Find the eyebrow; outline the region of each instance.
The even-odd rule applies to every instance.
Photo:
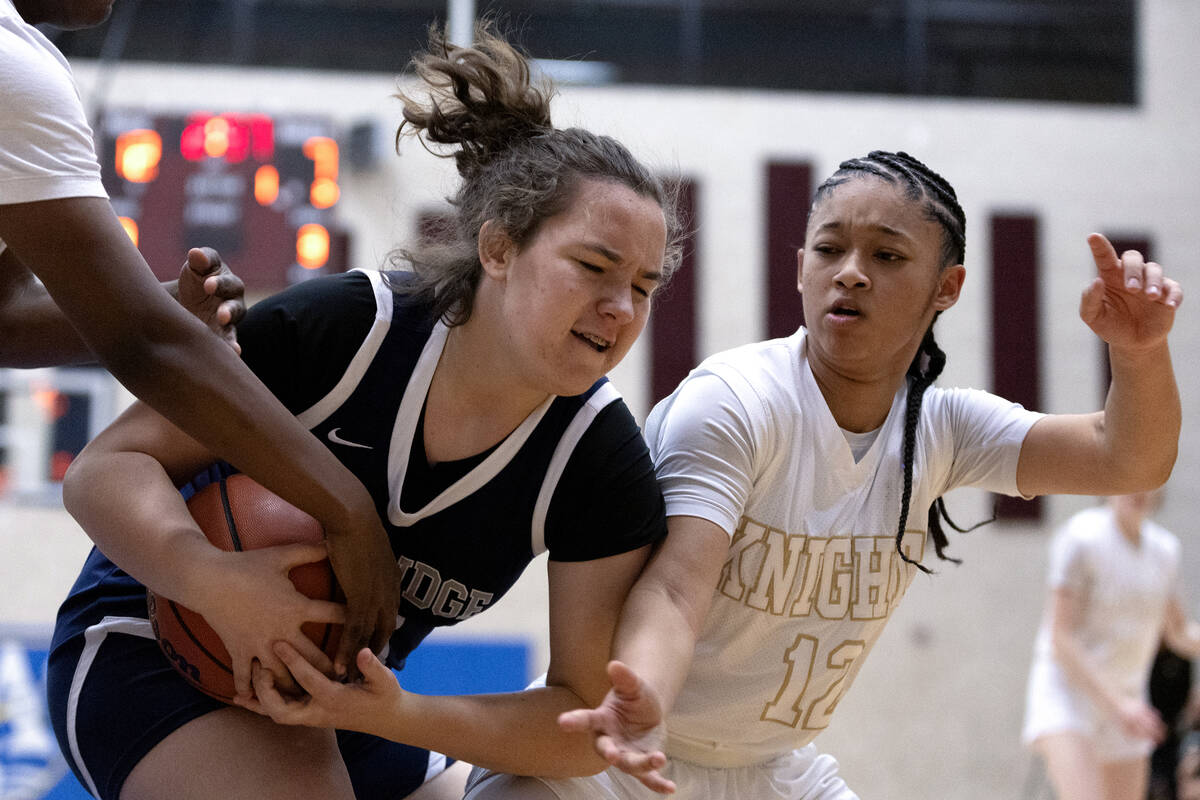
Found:
[[[870,229],[889,235],[908,239],[913,238],[905,233],[899,230],[883,224],[870,225]],[[836,221],[831,221],[818,226],[817,231],[830,230],[837,231],[842,229],[843,223]]]
[[[607,260],[615,264],[619,264],[623,263],[623,258],[616,252],[601,244],[595,243],[585,243],[583,247],[600,255]],[[643,279],[654,281],[661,281],[663,272],[654,270],[645,270],[638,274]]]

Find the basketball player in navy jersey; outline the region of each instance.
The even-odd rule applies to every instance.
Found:
[[[98,545],[59,614],[48,678],[55,731],[74,772],[95,796],[111,799],[239,797],[362,800],[462,789],[434,778],[455,758],[521,773],[583,774],[604,768],[586,735],[564,738],[554,722],[561,711],[601,700],[607,687],[604,669],[617,614],[651,547],[666,532],[662,501],[644,441],[628,409],[604,376],[625,355],[647,322],[652,296],[678,262],[677,225],[670,197],[652,174],[613,139],[551,125],[548,92],[530,83],[529,63],[501,39],[481,27],[474,48],[454,48],[434,30],[430,50],[414,62],[423,84],[403,99],[405,124],[430,142],[451,145],[463,183],[454,198],[457,237],[449,245],[400,255],[410,272],[348,274],[304,283],[252,308],[239,332],[247,364],[369,490],[390,538],[401,597],[385,660],[397,668],[430,631],[484,612],[498,601],[536,553],[547,550],[552,661],[542,690],[486,697],[436,698],[405,694],[380,730],[365,718],[356,726],[389,738],[344,729],[283,725],[245,708],[219,704],[187,685],[160,653],[145,616],[145,586],[203,613],[232,653],[237,686],[248,704],[252,663],[283,680],[283,656],[300,653],[328,675],[331,666],[299,630],[304,621],[339,621],[341,607],[301,597],[285,578],[291,566],[324,557],[322,546],[294,546],[227,554],[209,545],[190,518],[177,487],[213,460],[213,453],[143,406],[135,406],[84,450],[65,480],[65,503]],[[365,648],[358,663],[377,667]]]

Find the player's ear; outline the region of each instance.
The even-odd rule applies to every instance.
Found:
[[[485,273],[498,280],[503,280],[511,263],[512,257],[516,251],[516,245],[509,236],[495,220],[486,220],[481,227],[478,238],[478,257]]]
[[[934,300],[934,308],[938,311],[943,311],[954,305],[958,300],[965,277],[965,267],[960,263],[943,269],[938,277],[939,283],[937,293]]]
[[[803,265],[804,249],[800,248],[797,252],[797,289],[800,294],[803,294]]]

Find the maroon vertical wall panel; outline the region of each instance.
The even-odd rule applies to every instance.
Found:
[[[1035,216],[993,215],[991,219],[992,315],[992,389],[997,394],[1035,410],[1041,408],[1039,369],[1040,342],[1038,221]],[[1038,497],[1031,501],[999,495],[997,510],[1000,519],[1041,520],[1043,515],[1043,506]]]
[[[797,250],[803,246],[805,232],[813,189],[811,164],[807,162],[772,162],[767,165],[766,229],[766,292],[767,338],[785,337],[793,333],[804,320],[801,299],[797,289]]]
[[[650,402],[654,403],[671,393],[697,362],[696,310],[697,218],[697,187],[694,181],[684,179],[679,182],[679,211],[685,227],[685,237],[682,262],[670,282],[655,298],[651,316],[651,359]]]
[[[1142,236],[1108,236],[1118,256],[1127,250],[1135,250],[1141,253],[1145,261],[1153,261],[1153,247],[1148,237]],[[1111,381],[1111,368],[1107,345],[1101,340],[1098,345],[1100,353],[1100,407],[1105,402]]]

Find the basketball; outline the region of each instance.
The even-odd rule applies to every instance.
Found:
[[[212,544],[227,551],[240,551],[293,543],[315,543],[324,540],[322,528],[315,519],[242,474],[235,474],[203,488],[187,502],[191,514]],[[174,668],[192,685],[218,700],[231,703],[235,693],[230,656],[220,638],[199,614],[161,595],[148,590],[147,597],[150,619],[160,647]],[[301,565],[290,571],[289,577],[300,592],[313,599],[342,601],[330,563],[326,560]],[[341,626],[323,623],[306,623],[302,631],[332,658],[340,640]],[[291,680],[290,675],[282,677],[281,683],[286,686]]]

